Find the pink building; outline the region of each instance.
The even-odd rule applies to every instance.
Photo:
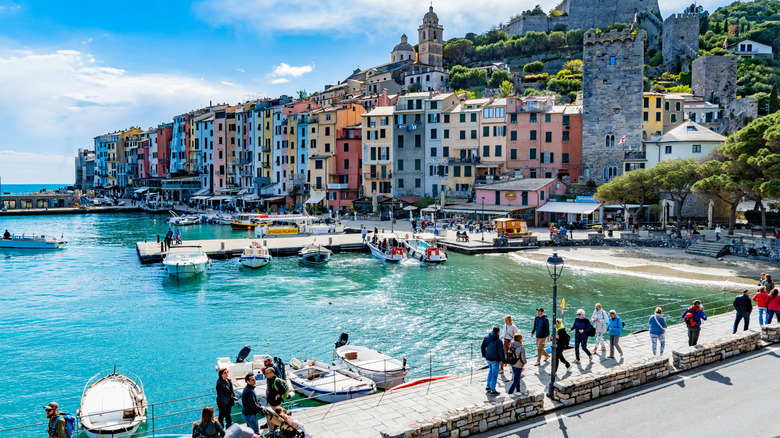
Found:
[[[336,199],[328,199],[328,206],[334,210],[349,209],[354,201],[358,199],[359,192],[362,185],[362,127],[360,124],[336,129],[336,140],[335,153],[332,158],[335,165],[335,175],[328,175],[328,193],[334,192]]]
[[[530,225],[537,224],[536,208],[543,206],[551,197],[564,194],[566,190],[566,185],[558,179],[552,178],[529,178],[527,179],[518,179],[492,184],[480,185],[476,186],[475,206],[486,205],[485,211],[494,211],[498,209],[489,207],[499,206],[513,217],[525,219]]]
[[[156,154],[157,163],[156,168],[151,169],[151,177],[155,177],[164,178],[169,171],[170,161],[169,162],[171,144],[173,131],[173,123],[166,123],[158,126],[156,134],[156,150],[152,151],[152,154]]]

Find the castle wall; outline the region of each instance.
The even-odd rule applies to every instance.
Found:
[[[657,0],[570,0],[563,5],[563,7],[569,7],[563,11],[569,14],[569,29],[576,29],[603,28],[616,22],[623,23],[632,23],[636,12],[640,15],[644,12],[655,14],[660,12]]]
[[[737,66],[738,58],[735,56],[720,56],[706,55],[694,60],[692,67],[692,90],[694,95],[703,97],[710,102],[719,104],[723,107],[728,106],[732,101],[736,100],[737,90]]]
[[[663,63],[669,73],[679,73],[687,63],[687,59],[695,59],[698,57],[699,43],[699,18],[698,14],[674,14],[666,18],[663,23]]]
[[[599,184],[606,182],[610,177],[622,174],[625,151],[629,149],[640,150],[642,138],[642,123],[645,31],[640,29],[633,35],[627,29],[621,32],[615,30],[604,34],[598,34],[593,28],[585,32],[583,52],[583,142],[582,146],[583,174],[585,180],[592,179]],[[624,135],[626,139],[625,144],[618,144]],[[614,144],[605,140],[614,136]]]

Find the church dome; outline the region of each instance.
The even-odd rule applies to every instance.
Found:
[[[412,52],[414,51],[414,47],[407,42],[408,38],[404,33],[401,38],[401,42],[394,47],[393,52],[402,51],[407,51]]]
[[[426,21],[426,22],[430,20],[436,23],[438,23],[438,18],[437,14],[433,11],[433,7],[431,5],[429,8],[429,12],[424,15],[424,21]]]

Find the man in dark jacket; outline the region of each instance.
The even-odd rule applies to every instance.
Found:
[[[225,367],[219,370],[219,377],[216,384],[216,391],[217,395],[216,402],[218,410],[218,420],[223,426],[226,429],[230,427],[232,423],[231,413],[231,409],[235,402],[235,396],[232,382],[228,379],[228,371]]]
[[[242,393],[242,416],[249,427],[257,434],[259,434],[259,425],[257,417],[257,414],[265,410],[263,407],[258,401],[255,392],[255,379],[254,375],[250,373],[245,376],[245,381],[247,384]]]
[[[550,340],[550,327],[548,318],[544,313],[544,308],[537,308],[537,315],[535,318],[531,334],[536,336],[537,360],[534,366],[539,366],[541,358],[544,357],[545,362],[551,357],[545,350],[545,342]]]
[[[486,390],[492,395],[499,395],[500,393],[496,391],[496,387],[500,363],[504,362],[505,358],[503,348],[503,343],[499,337],[500,328],[495,326],[490,334],[485,337],[482,343],[481,348],[482,356],[486,359],[489,369]]]
[[[575,331],[575,364],[580,363],[580,348],[583,350],[590,360],[592,360],[592,355],[587,348],[588,334],[591,329],[592,325],[589,319],[585,318],[585,314],[584,309],[577,309],[577,317],[569,331]]]
[[[702,321],[706,320],[707,317],[703,310],[700,300],[695,300],[693,305],[683,311],[682,317],[688,328],[688,334],[689,346],[695,346],[698,342]],[[690,317],[686,321],[686,316]]]
[[[64,416],[58,412],[59,406],[57,402],[51,402],[44,407],[48,421],[48,428],[47,430],[49,438],[66,438],[66,420]]]
[[[284,395],[287,391],[287,383],[281,378],[276,376],[277,370],[275,367],[268,367],[264,369],[264,375],[266,379],[266,397],[268,406],[271,408],[277,407],[282,405]],[[267,414],[266,419],[269,426],[269,431],[273,432],[276,428],[270,423],[271,416]]]
[[[733,333],[736,333],[740,320],[744,319],[744,324],[743,331],[748,331],[750,314],[752,311],[752,300],[749,294],[749,290],[745,289],[742,294],[734,299],[733,305],[736,310],[736,317],[733,329]]]

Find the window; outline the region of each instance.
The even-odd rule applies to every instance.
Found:
[[[645,111],[644,113],[643,111],[643,121],[649,121],[649,113]]]
[[[477,113],[471,113],[470,116],[470,121],[473,122],[477,122]]]
[[[373,162],[374,161],[377,159],[376,148],[372,147],[371,149],[370,147],[370,158]]]
[[[495,108],[495,117],[497,118],[501,118],[505,117],[505,108],[503,107],[499,107]]]
[[[386,138],[386,129],[382,128],[384,129],[380,129],[380,138]],[[326,132],[328,129],[329,128],[326,128]]]
[[[329,143],[325,143],[324,146],[324,151],[326,152],[330,152],[330,145]]]
[[[449,129],[444,129],[443,132],[443,138],[448,139],[449,137]]]
[[[658,111],[655,115],[655,121],[657,122],[661,122],[661,113],[659,112]]]
[[[610,134],[607,134],[605,138],[605,147],[614,147],[615,142],[614,144],[615,139],[614,135]]]
[[[477,130],[475,129],[470,131],[471,135],[470,138],[473,139],[477,139]]]
[[[563,131],[562,134],[562,141],[566,142],[570,141],[570,132],[568,131]]]
[[[349,161],[350,160],[346,159],[344,161],[344,170],[349,169]]]
[[[486,145],[484,145],[483,148],[483,152],[482,156],[485,157],[489,157],[490,155],[490,146]]]
[[[505,137],[506,130],[506,126],[502,125],[500,126],[494,126],[493,132],[493,136],[496,137]]]
[[[419,135],[415,135],[415,147],[417,148],[421,147],[421,135],[417,134]]]
[[[675,105],[676,111],[681,111],[681,104],[680,102],[676,102]]]
[[[433,147],[431,147],[430,150],[430,156],[432,157],[436,157],[437,155],[437,148]]]
[[[537,138],[537,131],[535,130],[530,130],[530,140],[536,140]]]
[[[545,114],[545,123],[550,123],[551,121],[551,114]]]
[[[617,167],[615,166],[608,166],[604,168],[604,178],[608,180],[610,180],[615,177],[617,176]]]
[[[464,166],[464,177],[471,177],[472,175],[472,167],[470,166]]]
[[[437,129],[431,129],[430,132],[430,138],[433,139],[437,139]]]
[[[439,123],[439,116],[441,116],[437,113],[429,113],[428,116],[428,123]]]
[[[449,157],[449,147],[444,145],[442,149],[443,151],[442,157],[446,157],[445,158]]]
[[[615,56],[611,56],[609,61],[610,65],[616,65],[616,58]]]
[[[664,104],[664,109],[665,111],[669,111],[670,109],[670,105],[668,101],[667,100]]]
[[[665,154],[671,154],[672,152],[672,146],[665,146]]]
[[[545,193],[547,192],[543,191],[540,191],[539,194],[540,200],[544,200],[545,198]]]
[[[501,157],[502,155],[502,146],[500,145],[495,145],[495,152],[494,156],[497,157]]]
[[[510,160],[516,160],[517,158],[517,149],[513,148],[511,149],[510,150]]]
[[[550,164],[554,162],[554,153],[550,152],[546,152],[541,154],[541,162],[546,164]]]
[[[404,180],[401,178],[399,178],[398,181],[398,188],[404,188]]]
[[[381,117],[380,120],[380,125],[385,126],[388,124],[388,118],[386,117]]]
[[[545,143],[551,143],[552,141],[552,132],[545,132]]]
[[[450,123],[450,116],[449,114],[445,114],[444,117],[444,123]]]
[[[658,109],[660,109],[662,104],[662,100],[660,98],[656,98],[655,101],[655,107]]]
[[[531,113],[529,116],[529,122],[532,123],[536,123],[537,121],[537,114],[535,113]]]
[[[399,148],[403,148],[404,146],[404,136],[400,135],[397,138],[397,147]]]
[[[517,114],[511,114],[510,119],[510,123],[515,124],[517,123]]]
[[[438,109],[438,101],[431,101],[430,104],[430,109]]]
[[[460,114],[460,115],[459,119],[460,123],[465,123],[466,121],[466,115],[464,114]]]
[[[529,151],[529,159],[532,160],[536,160],[537,158],[537,149],[535,148],[530,148]]]
[[[404,161],[399,159],[397,163],[397,170],[399,171],[403,171],[404,169]]]
[[[323,169],[323,160],[315,160],[315,169]]]
[[[459,138],[462,139],[466,139],[466,134],[465,130],[460,130],[459,134]]]
[[[422,159],[415,159],[415,170],[417,171],[421,170]]]
[[[701,145],[692,145],[692,153],[701,153]]]
[[[492,108],[483,108],[483,118],[493,118],[494,109]]]
[[[460,177],[461,175],[461,166],[454,166],[453,169],[453,176],[456,177]]]
[[[344,152],[349,152],[349,144],[344,142],[343,147]]]
[[[569,163],[569,153],[562,153],[561,162],[562,163]]]
[[[649,99],[648,97],[644,97],[643,100],[643,107],[645,108],[649,108]]]
[[[421,186],[421,179],[419,178],[415,178],[415,186],[416,188],[420,188]]]
[[[516,141],[517,139],[517,131],[510,131],[510,140],[512,141]]]
[[[676,123],[677,119],[677,115],[675,114],[671,114],[671,123]]]
[[[482,136],[485,137],[489,137],[490,131],[490,127],[488,126],[483,126],[483,131]]]

